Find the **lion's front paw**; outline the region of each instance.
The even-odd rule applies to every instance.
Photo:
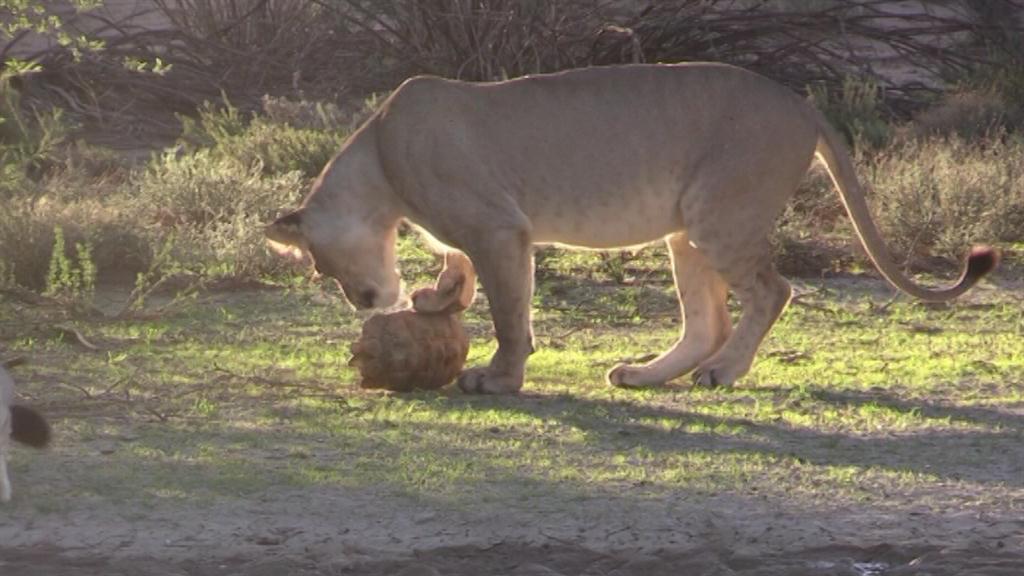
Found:
[[[469,394],[503,394],[519,392],[523,384],[523,377],[497,373],[486,366],[464,370],[459,377],[457,383],[462,391]]]
[[[645,378],[645,370],[625,364],[620,363],[614,366],[606,375],[606,380],[610,385],[622,388],[641,388],[664,385],[663,381],[651,381],[649,377]]]

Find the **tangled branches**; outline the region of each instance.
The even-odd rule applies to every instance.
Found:
[[[725,61],[752,68],[800,90],[816,84],[839,88],[847,76],[868,77],[882,87],[896,112],[906,112],[921,93],[934,90],[941,82],[978,73],[1012,57],[1020,61],[1022,0],[913,3],[876,0],[813,3],[805,9],[785,8],[804,4],[779,1],[711,2],[691,0],[628,3],[610,0],[183,0],[153,0],[153,8],[146,14],[116,19],[94,12],[80,16],[79,29],[106,42],[106,48],[76,60],[58,46],[33,55],[47,69],[30,88],[90,118],[130,122],[161,117],[152,111],[192,112],[200,102],[227,94],[236,104],[254,106],[262,93],[302,93],[338,100],[391,88],[406,75],[429,73],[475,80],[489,80],[574,67],[628,62]],[[142,72],[125,66],[125,62],[142,62]]]

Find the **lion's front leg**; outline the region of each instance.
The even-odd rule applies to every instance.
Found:
[[[499,347],[488,366],[468,369],[458,379],[459,388],[468,393],[510,393],[518,391],[524,382],[526,360],[533,350],[530,307],[533,289],[533,264],[532,247],[528,233],[518,229],[500,229],[489,232],[486,239],[466,247],[487,296]]]

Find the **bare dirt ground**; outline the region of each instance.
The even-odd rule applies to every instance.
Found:
[[[471,511],[456,513],[426,506],[404,506],[376,495],[307,491],[269,495],[262,502],[240,502],[203,509],[80,510],[71,514],[9,518],[0,529],[0,572],[5,576],[96,575],[270,575],[274,574],[431,575],[510,574],[519,576],[708,574],[713,575],[1019,575],[1024,569],[1024,521],[999,511],[968,511],[947,515],[907,512],[885,513],[871,509],[833,511],[826,515],[810,510],[772,510],[751,500],[733,497],[697,502],[588,502],[576,507],[544,500],[501,515],[482,516]]]

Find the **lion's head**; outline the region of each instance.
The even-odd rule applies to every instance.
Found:
[[[401,296],[401,282],[396,266],[396,238],[401,215],[388,204],[389,189],[376,168],[375,161],[369,161],[358,147],[350,146],[329,163],[315,183],[301,208],[277,219],[265,229],[266,237],[277,251],[294,255],[308,254],[318,272],[336,280],[350,303],[359,310],[392,306]]]
[[[359,309],[381,308],[393,305],[400,298],[401,282],[396,266],[395,246],[397,227],[377,228],[367,223],[315,212],[306,207],[282,216],[266,228],[266,235],[279,251],[296,253],[300,251],[309,255],[317,272],[335,279],[352,305]]]

